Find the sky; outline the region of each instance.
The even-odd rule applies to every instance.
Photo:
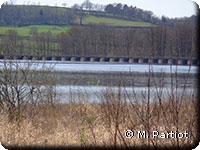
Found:
[[[197,9],[194,2],[191,0],[100,0],[89,0],[93,3],[97,3],[106,5],[108,4],[119,3],[135,6],[144,10],[148,10],[153,12],[157,17],[166,16],[171,18],[180,17],[189,17],[194,14],[195,14]],[[40,5],[46,5],[53,6],[57,5],[58,6],[62,6],[63,2],[67,4],[67,7],[71,7],[72,5],[76,3],[79,4],[83,3],[84,0],[12,0],[17,4],[28,4],[26,3],[32,4],[33,2],[36,4],[40,3]],[[1,2],[4,0],[0,0]]]

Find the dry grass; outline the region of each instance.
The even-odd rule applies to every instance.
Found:
[[[116,126],[116,122],[115,113],[117,105],[113,104],[105,106],[105,104],[82,104],[70,103],[68,104],[58,104],[54,106],[38,106],[33,110],[27,109],[22,116],[24,116],[19,120],[10,122],[6,114],[2,112],[0,119],[0,134],[1,132],[0,140],[4,145],[11,146],[82,146],[113,146],[115,142]],[[129,104],[124,104],[120,109],[118,119],[118,130],[116,138],[116,145],[131,146],[138,146],[147,144],[147,139],[138,139],[136,136],[131,139],[125,139],[124,132],[128,129],[143,131],[147,129],[141,119],[137,117],[137,109],[141,110],[144,109],[142,105],[137,105],[135,109]],[[195,109],[195,104],[190,100],[184,102],[179,113],[179,121],[180,123],[179,132],[189,131],[190,139],[182,139],[179,141],[181,146],[191,144],[193,143],[196,137],[196,121],[197,113]],[[176,131],[176,128],[171,117],[173,114],[169,107],[169,103],[165,103],[164,106],[169,121],[167,126],[161,112],[158,112],[158,104],[151,104],[152,116],[150,120],[150,131],[158,130],[160,132],[166,132],[167,130]],[[163,146],[176,145],[176,139],[161,139],[157,138],[155,139],[151,139],[150,145],[159,146]],[[30,116],[30,112],[35,115]]]

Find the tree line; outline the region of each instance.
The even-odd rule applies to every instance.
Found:
[[[117,3],[119,4],[110,4],[106,5],[105,10],[105,12],[115,15],[117,15],[126,16],[128,19],[133,20],[137,20],[139,19],[140,21],[149,22],[155,24],[164,24],[168,26],[174,26],[178,23],[183,22],[189,22],[187,21],[194,23],[197,21],[197,16],[193,15],[191,17],[175,18],[171,18],[164,16],[163,16],[160,18],[156,17],[152,11],[149,11],[138,8],[137,7],[129,6],[125,4]]]
[[[70,55],[107,56],[113,56],[117,57],[121,56],[128,57],[151,57],[174,58],[178,57],[187,58],[195,55],[196,47],[196,31],[194,26],[190,24],[182,24],[174,28],[170,28],[164,25],[160,25],[160,26],[156,28],[138,29],[113,29],[103,28],[89,27],[85,28],[75,27],[68,32],[61,34],[59,39],[60,47],[64,55]]]
[[[94,56],[117,57],[151,57],[174,58],[178,57],[181,58],[197,57],[196,53],[197,51],[197,44],[196,28],[193,24],[185,23],[172,28],[162,25],[154,28],[124,29],[118,29],[110,28],[99,26],[91,26],[85,27],[79,26],[75,26],[71,28],[67,31],[57,35],[52,34],[50,31],[45,33],[39,33],[35,28],[31,29],[29,37],[20,37],[17,32],[12,30],[8,31],[6,35],[0,37],[0,55],[34,55],[38,56],[45,55],[56,55],[79,56]]]

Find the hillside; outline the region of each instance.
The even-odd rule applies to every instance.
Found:
[[[148,22],[145,22],[139,19],[134,19],[132,18],[130,19],[125,16],[115,15],[108,13],[82,10],[69,8],[55,7],[39,6],[29,5],[31,6],[21,5],[2,5],[1,9],[0,10],[0,26],[12,26],[17,27],[33,25],[49,25],[64,26],[69,25],[67,26],[80,25],[97,24],[101,24],[109,26],[132,26],[149,27],[153,26],[153,24]]]
[[[150,27],[154,25],[152,24],[147,22],[133,21],[112,18],[104,17],[98,17],[90,15],[88,16],[83,18],[82,24],[86,24],[84,25],[91,24],[98,24],[112,26],[118,26],[131,27],[135,26],[133,27]],[[79,18],[78,18],[74,21],[77,23],[79,23]]]

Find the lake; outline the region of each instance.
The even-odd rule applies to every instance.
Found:
[[[150,70],[150,83],[149,87],[151,94],[151,99],[153,100],[156,94],[157,90],[162,89],[165,94],[170,93],[168,92],[175,88],[175,83],[177,83],[177,90],[180,94],[184,92],[186,94],[190,94],[196,91],[197,87],[197,66],[179,66],[159,65],[133,64],[105,63],[93,62],[95,63],[87,62],[71,62],[49,61],[44,62],[42,61],[34,61],[34,65],[29,68],[33,69],[37,69],[39,71],[46,67],[52,67],[53,71],[52,73],[55,78],[57,99],[61,101],[61,102],[65,102],[69,99],[73,99],[75,101],[82,101],[89,102],[87,101],[97,102],[101,101],[108,91],[118,94],[119,90],[133,97],[135,93],[139,95],[139,97],[144,97],[148,92],[148,76]],[[21,67],[25,66],[32,63],[33,61],[18,60],[12,62],[18,62]],[[0,68],[4,67],[3,60],[0,63]],[[172,86],[172,81],[174,85]]]

